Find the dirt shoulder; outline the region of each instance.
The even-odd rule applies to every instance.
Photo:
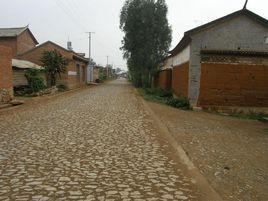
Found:
[[[183,111],[153,102],[147,102],[149,106],[158,116],[167,127],[170,133],[184,149],[194,164],[207,179],[213,187],[221,196],[223,200],[264,201],[268,199],[268,124],[252,120],[248,120],[222,116],[203,112]]]

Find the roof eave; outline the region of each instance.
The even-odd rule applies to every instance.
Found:
[[[77,59],[86,63],[90,62],[88,60],[88,59],[82,57],[78,55],[74,52],[73,59]]]
[[[176,47],[168,53],[172,54],[170,55],[173,56],[179,53],[180,52],[191,43],[191,39],[190,35],[185,33],[183,37]]]

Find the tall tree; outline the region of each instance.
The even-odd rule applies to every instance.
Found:
[[[120,14],[120,28],[125,34],[122,43],[123,56],[127,61],[128,66],[131,78],[136,87],[149,87],[151,84],[151,80],[153,75],[157,70],[158,65],[166,56],[170,46],[171,40],[171,28],[168,23],[167,16],[168,9],[165,0],[126,0]]]
[[[43,55],[41,59],[42,62],[46,72],[48,74],[49,84],[51,86],[55,86],[57,77],[61,77],[61,74],[66,72],[67,67],[68,63],[68,60],[61,55],[57,50],[52,50],[54,51],[44,51]]]

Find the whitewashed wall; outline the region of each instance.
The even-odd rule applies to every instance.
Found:
[[[173,58],[171,57],[167,59],[166,58],[165,63],[163,69],[165,69],[172,68],[173,62]]]
[[[190,60],[190,45],[189,45],[178,54],[173,57],[173,66],[177,66],[187,62]]]

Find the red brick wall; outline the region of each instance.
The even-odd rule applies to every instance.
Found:
[[[12,69],[12,49],[9,47],[4,46],[0,46],[0,102],[6,102],[10,101],[13,97],[13,84]]]
[[[171,90],[172,76],[172,70],[170,69],[166,69],[168,70],[163,70],[159,72],[158,73],[156,77],[155,75],[155,87],[158,87],[168,91]]]
[[[6,46],[11,48],[12,52],[12,56],[15,56],[17,53],[17,39],[13,37],[8,37],[6,38],[0,38],[0,46]]]
[[[201,106],[211,105],[226,106],[268,106],[268,66],[262,65],[252,65],[218,64],[213,64],[203,63],[201,66],[200,92],[198,104]]]
[[[175,95],[179,96],[181,95],[187,97],[188,97],[188,89],[189,71],[189,62],[188,62],[181,65],[173,67],[172,76],[172,91]]]
[[[17,54],[20,54],[25,52],[29,50],[34,48],[36,45],[36,44],[30,34],[28,30],[25,30],[24,32],[20,34],[17,38]]]
[[[12,48],[12,53],[13,57],[17,55],[27,51],[35,47],[36,45],[30,34],[28,30],[25,30],[25,31],[16,38],[17,37],[10,37],[0,38],[0,45],[7,46],[11,48]]]

